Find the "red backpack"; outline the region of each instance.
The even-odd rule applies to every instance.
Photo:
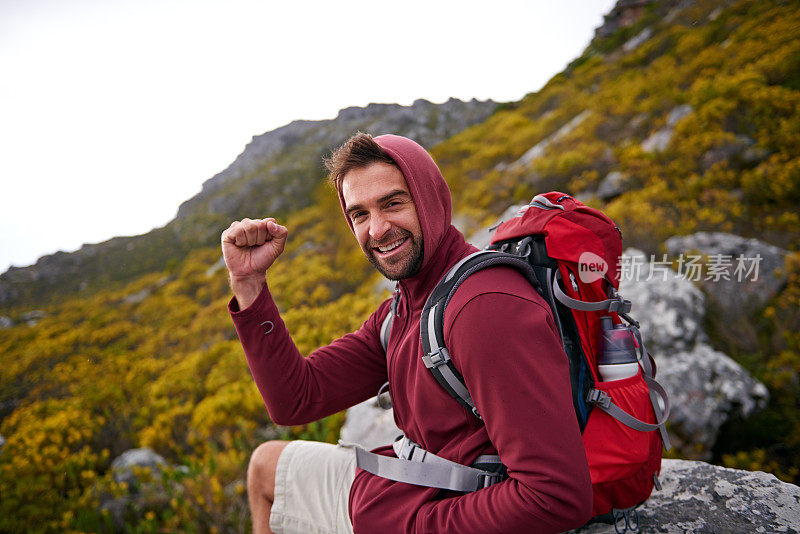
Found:
[[[639,324],[628,315],[632,304],[618,296],[622,247],[620,230],[606,215],[562,193],[552,192],[537,196],[512,219],[501,224],[493,234],[491,248],[525,257],[534,269],[543,290],[543,295],[551,307],[569,360],[573,389],[573,401],[581,428],[593,486],[595,515],[605,514],[614,509],[626,509],[637,505],[648,498],[657,481],[662,455],[662,440],[668,451],[670,446],[664,424],[668,416],[669,405],[666,393],[655,380],[655,363],[645,349],[638,330]],[[598,370],[601,333],[600,320],[603,315],[611,317],[614,324],[626,322],[639,352],[640,371],[632,378],[603,382]],[[658,402],[658,395],[664,400],[664,414]]]
[[[664,424],[669,414],[669,403],[665,390],[654,380],[655,365],[640,336],[637,323],[628,314],[632,304],[618,295],[621,249],[621,231],[607,216],[563,193],[551,192],[537,196],[513,218],[497,226],[487,250],[476,252],[460,261],[444,276],[427,300],[420,321],[424,364],[452,397],[480,418],[462,377],[450,359],[443,330],[445,308],[460,284],[472,273],[491,266],[504,265],[516,268],[534,285],[550,306],[568,359],[574,409],[583,437],[594,493],[594,514],[596,518],[618,520],[631,509],[647,499],[658,482],[663,445],[670,449]],[[602,349],[602,317],[607,325],[617,325],[614,333],[627,338],[636,362],[633,377],[604,382],[597,365]],[[387,478],[437,487],[445,486],[420,482],[423,466],[388,465],[391,461],[360,451],[359,466]],[[500,481],[500,477],[477,472],[464,474],[465,484],[450,489],[472,491]],[[404,459],[404,450],[417,446],[404,438],[394,446],[399,459]],[[391,312],[382,325],[381,336],[386,347],[393,317]],[[482,482],[475,488],[472,481],[475,476]],[[369,466],[375,461],[381,462],[381,468]],[[431,479],[431,472],[426,470],[424,478]],[[442,480],[453,475],[443,472]],[[663,411],[657,398],[663,399]],[[408,474],[417,469],[421,474]]]

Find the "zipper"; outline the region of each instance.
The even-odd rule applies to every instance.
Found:
[[[387,378],[393,375],[396,361],[396,351],[398,343],[404,336],[406,331],[412,314],[408,302],[407,293],[404,289],[402,283],[398,282],[398,292],[401,298],[402,304],[398,303],[398,308],[402,305],[403,310],[400,316],[395,316],[392,333],[395,334],[395,344],[392,348],[396,350],[391,350],[387,345],[386,355],[387,361]],[[393,414],[398,427],[402,427],[402,420],[396,408],[398,403],[393,398]],[[397,326],[400,326],[399,333],[394,331]],[[396,324],[397,319],[400,319],[401,325]],[[402,298],[404,296],[407,298]]]
[[[578,380],[578,393],[581,397],[578,405],[580,413],[581,421],[581,426],[585,426],[587,422],[586,405],[582,394],[586,368],[585,358],[581,358],[580,365],[579,375]]]

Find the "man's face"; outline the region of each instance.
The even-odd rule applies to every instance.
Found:
[[[342,195],[344,200],[346,215],[352,223],[356,239],[369,260],[378,271],[390,280],[398,280],[414,276],[422,266],[423,254],[423,238],[415,205],[402,172],[396,166],[381,162],[375,162],[366,167],[349,170],[342,180]]]

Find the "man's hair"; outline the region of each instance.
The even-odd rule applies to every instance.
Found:
[[[337,149],[332,152],[330,156],[324,159],[324,163],[329,173],[328,180],[338,191],[341,187],[341,179],[351,170],[366,167],[375,162],[381,162],[397,166],[395,162],[383,148],[368,134],[358,132]]]

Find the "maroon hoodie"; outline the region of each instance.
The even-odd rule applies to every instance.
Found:
[[[506,267],[490,268],[472,275],[458,290],[445,313],[446,342],[455,364],[464,377],[483,422],[452,399],[422,363],[419,320],[426,297],[449,268],[474,250],[451,224],[450,191],[431,157],[422,147],[405,138],[389,135],[375,138],[403,171],[418,213],[424,241],[423,264],[419,274],[400,282],[399,317],[395,318],[387,353],[381,348],[379,330],[390,306],[387,300],[356,330],[303,358],[296,349],[267,290],[246,310],[239,311],[234,299],[230,309],[252,373],[274,423],[288,425],[307,423],[371,398],[386,380],[390,381],[396,423],[410,439],[439,456],[467,465],[483,454],[498,454],[508,469],[509,478],[500,484],[466,495],[386,480],[359,469],[350,494],[350,513],[355,533],[417,533],[558,532],[582,525],[591,516],[592,492],[584,450],[571,399],[567,360],[561,347],[548,306],[519,273]],[[270,335],[264,335],[263,321],[272,321],[275,326]],[[395,455],[388,445],[374,452]]]

